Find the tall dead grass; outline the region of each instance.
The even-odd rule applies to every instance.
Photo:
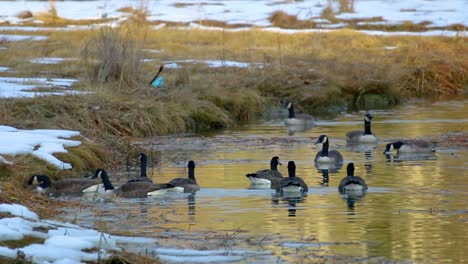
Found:
[[[117,82],[120,88],[124,87],[130,87],[138,84],[141,77],[141,68],[143,56],[141,51],[144,43],[145,33],[144,28],[130,27],[121,27],[119,28],[105,27],[97,30],[97,32],[87,41],[82,50],[82,59],[87,70],[88,79],[93,82],[96,81],[101,83],[110,82]]]

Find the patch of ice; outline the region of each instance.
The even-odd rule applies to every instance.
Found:
[[[5,72],[10,70],[10,68],[8,67],[0,66],[0,72]]]
[[[24,35],[16,35],[0,34],[0,41],[10,41],[8,42],[21,41],[27,40],[32,41],[38,41],[47,40],[48,37],[46,36],[42,36]]]
[[[36,58],[28,60],[32,63],[37,64],[58,64],[64,61],[71,60],[77,60],[73,58],[49,57],[45,57],[47,58]]]
[[[164,51],[164,49],[144,49],[144,51],[154,53],[163,53]]]
[[[166,248],[159,248],[154,250],[154,253],[159,254],[167,255],[190,256],[200,256],[223,255],[267,255],[272,253],[268,251],[260,252],[256,251],[240,250],[202,250],[188,249]]]
[[[337,23],[333,24],[323,24],[319,26],[322,28],[342,28],[348,26],[348,24],[346,23]]]
[[[60,137],[67,138],[81,134],[77,131],[59,130],[17,130],[13,128],[9,131],[7,126],[0,126],[0,154],[10,155],[27,154],[31,154],[50,163],[60,169],[70,169],[72,168],[71,164],[62,162],[52,155],[54,153],[66,153],[67,151],[64,147],[72,147],[80,145],[82,142],[73,140],[61,139]]]
[[[169,69],[176,69],[182,67],[180,66],[176,63],[166,63],[168,64],[164,64],[164,68],[165,67]]]
[[[58,95],[81,94],[85,94],[90,93],[80,91],[70,90],[70,88],[77,80],[73,79],[55,78],[47,79],[49,78],[30,78],[8,77],[0,77],[0,98],[19,98],[26,97],[31,98],[37,96]],[[61,89],[57,91],[51,92],[34,91],[34,89],[39,87],[54,88]]]
[[[224,60],[179,60],[175,61],[166,61],[164,66],[167,68],[180,68],[179,64],[190,63],[200,63],[205,64],[209,67],[213,68],[224,67],[230,67],[247,68],[251,66],[258,67],[263,67],[263,64],[259,63],[253,63],[243,62]]]
[[[230,255],[223,256],[219,255],[211,256],[180,256],[166,255],[160,254],[159,253],[158,258],[164,261],[179,263],[217,263],[238,262],[243,260],[247,258],[243,256],[228,256]]]
[[[393,50],[398,48],[398,46],[384,46],[384,49],[389,50]]]
[[[0,204],[0,212],[5,212],[15,216],[20,216],[29,219],[37,220],[38,218],[37,214],[31,211],[26,207],[22,205],[16,204]]]

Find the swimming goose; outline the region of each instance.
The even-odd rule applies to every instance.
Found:
[[[341,165],[343,162],[343,157],[339,151],[335,150],[329,150],[329,140],[327,136],[325,135],[321,135],[315,143],[316,144],[322,144],[322,150],[317,153],[315,159],[314,158],[315,163],[320,164],[326,164]]]
[[[176,178],[172,180],[168,183],[168,184],[173,187],[170,188],[172,189],[167,191],[175,192],[194,193],[199,190],[200,190],[200,188],[196,181],[195,176],[195,164],[193,160],[188,161],[188,178]],[[148,195],[150,196],[154,195],[158,195],[158,192],[149,192]]]
[[[314,119],[311,115],[305,114],[296,114],[294,111],[294,107],[292,103],[293,102],[287,101],[286,106],[288,110],[288,117],[285,121],[286,126],[303,126],[305,127],[314,125]]]
[[[375,135],[371,132],[371,120],[372,120],[374,116],[370,113],[366,113],[364,116],[364,131],[351,131],[347,133],[346,134],[346,140],[351,143],[376,143],[379,141],[378,140]]]
[[[43,193],[51,194],[55,196],[74,194],[78,194],[83,190],[91,186],[100,183],[95,174],[90,178],[86,178],[80,179],[76,178],[70,179],[64,179],[52,182],[49,176],[45,175],[32,175],[28,181],[28,185],[37,184],[36,191]]]
[[[152,181],[151,179],[147,177],[147,157],[145,153],[141,153],[139,154],[140,168],[140,176],[135,178],[129,179],[128,182],[148,182],[152,183]]]
[[[277,169],[278,165],[281,165],[280,161],[278,156],[273,156],[270,162],[270,169],[266,169],[257,171],[253,173],[246,174],[246,177],[248,177],[250,181],[251,185],[267,185],[275,190],[278,185],[279,181],[283,178],[283,175]]]
[[[146,171],[147,167],[147,158],[146,154],[142,153],[139,154],[140,168],[140,176],[128,180],[128,182],[147,182],[152,183],[151,179],[147,177]],[[102,182],[91,186],[87,188],[82,191],[84,193],[105,193],[105,188]],[[96,173],[98,173],[96,170],[95,176],[96,178]]]
[[[385,154],[396,153],[394,152],[401,153],[428,153],[435,152],[435,144],[431,142],[423,140],[401,140],[403,141],[399,141],[387,144],[384,152]]]
[[[114,187],[108,177],[107,172],[103,169],[96,170],[96,175],[101,178],[102,182],[104,186],[104,192],[99,192],[99,194],[109,197],[114,196],[118,196],[126,198],[146,198],[148,193],[163,189],[171,188],[175,187],[169,184],[157,184],[149,182],[139,181],[141,182],[128,182],[117,188]]]
[[[347,176],[341,180],[340,185],[339,183],[338,189],[340,193],[353,192],[360,191],[364,191],[368,189],[367,184],[366,184],[364,179],[358,176],[354,176],[354,163],[349,163],[347,167]]]
[[[296,171],[295,173],[296,167],[294,161],[289,161],[288,164],[288,177],[284,177],[279,183],[279,186],[277,187],[276,192],[283,193],[304,193],[308,192],[308,187],[304,181],[300,178],[296,176]]]

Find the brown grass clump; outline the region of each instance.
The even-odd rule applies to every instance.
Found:
[[[32,18],[33,16],[32,12],[28,10],[24,10],[26,11],[22,11],[17,14],[16,15],[17,18],[23,19]]]
[[[277,27],[295,29],[314,28],[318,25],[312,21],[298,19],[297,16],[291,15],[288,14],[282,11],[275,11],[271,16],[270,14],[269,20],[272,24],[273,26]]]
[[[123,85],[128,87],[137,84],[141,73],[142,56],[140,43],[143,36],[144,38],[144,32],[139,31],[134,27],[123,27],[118,29],[112,28],[101,28],[96,33],[85,45],[82,51],[82,57],[88,71],[88,77],[91,81],[95,81],[103,83],[117,81],[120,87]]]

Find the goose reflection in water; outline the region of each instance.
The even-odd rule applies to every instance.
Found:
[[[391,163],[395,162],[410,161],[417,161],[432,160],[436,160],[437,158],[436,154],[434,153],[395,153],[397,154],[391,153],[387,153],[383,154],[385,155],[387,162],[391,162]]]
[[[295,196],[281,196],[273,193],[272,198],[272,204],[277,205],[283,204],[287,204],[288,217],[295,217],[296,215],[296,211],[299,210],[296,205],[304,202],[307,195]]]
[[[354,215],[355,203],[361,200],[365,197],[366,193],[366,191],[358,191],[355,193],[349,193],[340,195],[342,196],[342,197],[346,202],[348,210],[348,214],[350,214]]]
[[[328,187],[329,185],[329,170],[327,169],[323,169],[318,171],[322,174],[322,182],[319,182],[319,184],[325,187]]]
[[[196,210],[196,204],[195,195],[196,194],[192,193],[187,196],[188,216],[195,216]],[[193,220],[195,219],[190,219]]]

